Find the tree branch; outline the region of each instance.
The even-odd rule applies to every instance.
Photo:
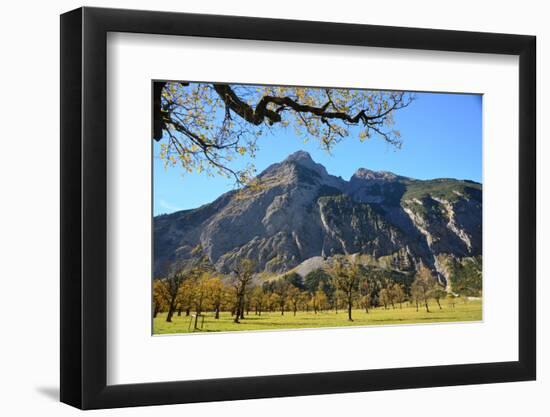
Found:
[[[328,100],[323,106],[318,107],[300,103],[290,97],[281,97],[265,95],[258,102],[255,108],[240,99],[231,87],[226,84],[213,84],[213,88],[222,99],[228,108],[232,110],[245,120],[255,125],[262,124],[267,117],[269,125],[282,121],[280,113],[288,107],[299,113],[308,113],[326,119],[337,119],[352,124],[356,124],[362,122],[365,126],[378,123],[377,120],[382,119],[393,111],[407,106],[409,104],[403,102],[402,97],[396,98],[391,106],[383,112],[375,115],[368,115],[364,109],[353,116],[343,111],[337,111],[332,99],[327,91]],[[275,111],[268,109],[268,105],[272,103],[280,107]],[[331,104],[335,111],[326,111]]]

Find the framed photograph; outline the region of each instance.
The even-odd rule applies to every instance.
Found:
[[[81,8],[61,15],[61,402],[88,409],[534,380],[536,375],[535,37],[527,36],[288,20],[94,8]]]

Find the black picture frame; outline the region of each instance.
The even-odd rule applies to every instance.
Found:
[[[287,20],[96,8],[84,7],[61,15],[61,330],[61,401],[82,409],[89,409],[337,393],[532,380],[536,379],[536,114],[536,38],[532,36]],[[515,55],[519,57],[519,275],[519,361],[506,362],[264,376],[107,386],[107,278],[106,274],[107,218],[107,109],[106,41],[108,32],[120,32],[343,45]]]

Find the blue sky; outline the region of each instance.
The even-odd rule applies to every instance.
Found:
[[[324,165],[330,174],[339,176],[348,180],[358,168],[389,171],[402,175],[420,179],[428,179],[444,177],[482,181],[482,95],[454,94],[416,93],[416,99],[410,106],[395,113],[395,128],[400,131],[403,143],[400,150],[375,137],[362,143],[351,135],[333,148],[331,156],[319,148],[318,143],[311,141],[304,144],[301,138],[295,136],[293,129],[281,129],[258,140],[259,149],[254,161],[258,173],[271,164],[282,160],[295,151],[302,150],[309,152],[314,160]],[[158,157],[160,145],[154,141],[154,178],[154,215],[193,208],[212,201],[235,186],[231,179],[218,177],[213,178],[203,174],[184,174],[179,166],[166,168]]]

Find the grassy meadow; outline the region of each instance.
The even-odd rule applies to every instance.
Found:
[[[279,311],[267,312],[257,315],[252,311],[238,324],[234,323],[229,312],[222,312],[219,319],[215,319],[213,313],[209,312],[205,314],[204,327],[198,330],[193,330],[192,316],[185,316],[185,312],[180,316],[174,315],[171,323],[166,321],[166,313],[158,314],[153,323],[154,334],[197,333],[241,331],[275,330],[290,329],[355,326],[363,326],[452,322],[478,321],[482,320],[482,300],[471,300],[467,302],[460,301],[455,303],[454,307],[443,302],[440,310],[436,303],[430,303],[430,313],[420,307],[417,313],[415,306],[404,303],[402,309],[397,305],[395,309],[379,307],[370,309],[368,314],[363,310],[355,309],[352,314],[353,322],[348,321],[347,311],[341,310],[337,313],[333,310],[318,313],[298,311],[295,317],[292,311],[285,311],[284,316]]]

